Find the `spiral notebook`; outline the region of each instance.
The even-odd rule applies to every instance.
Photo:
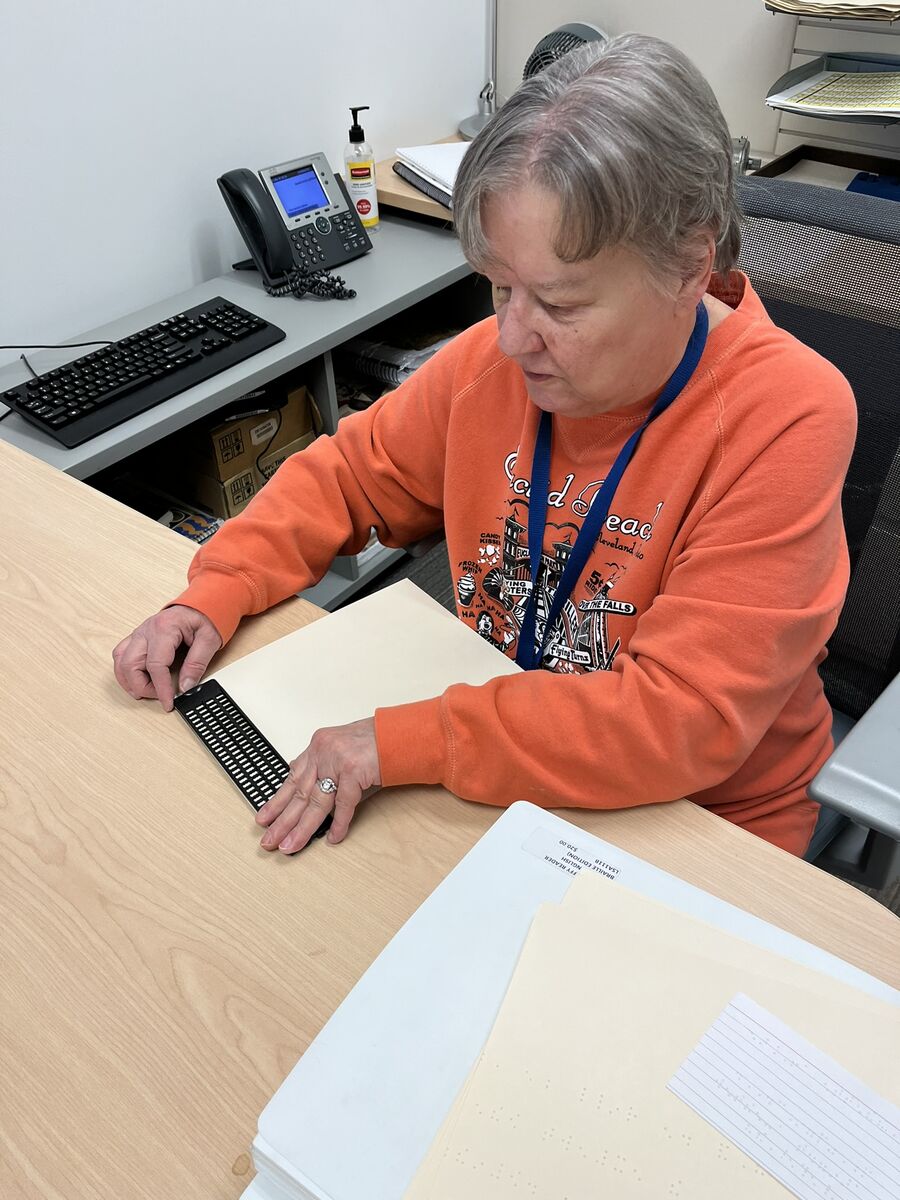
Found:
[[[469,142],[444,142],[412,147],[401,147],[396,150],[397,160],[422,180],[437,188],[445,195],[451,196],[457,173],[470,143]]]
[[[450,192],[445,190],[437,185],[426,179],[404,163],[398,160],[393,163],[392,169],[399,177],[412,186],[447,209],[452,208],[452,201]]]

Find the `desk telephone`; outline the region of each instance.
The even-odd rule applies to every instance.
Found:
[[[372,245],[339,176],[332,172],[324,153],[316,153],[260,170],[258,174],[245,168],[229,171],[216,180],[223,197],[270,295],[311,294],[341,298],[356,296],[339,277],[328,275],[328,271],[370,251]]]

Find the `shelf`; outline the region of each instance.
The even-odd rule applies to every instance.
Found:
[[[778,104],[772,103],[772,98],[788,91],[793,98],[797,93],[793,90],[820,73],[832,71],[861,76],[883,72],[900,74],[900,56],[860,53],[827,53],[812,59],[792,69],[780,77],[771,87],[767,95],[767,103],[781,113],[802,119],[864,125],[892,125],[900,121],[900,113],[894,115],[883,113],[876,115],[837,110],[828,112],[801,110],[790,104],[782,103]]]
[[[805,114],[795,110],[775,108],[779,123],[775,146],[776,155],[780,156],[798,146],[819,146],[849,153],[872,154],[896,158],[900,152],[900,122],[887,118],[858,119],[852,116]],[[835,19],[800,16],[797,20],[788,74],[807,72],[814,63],[835,55],[884,60],[898,57],[885,53],[890,49],[900,50],[900,22],[888,23],[874,20],[846,22]]]
[[[328,611],[332,611],[348,600],[379,574],[406,555],[406,550],[385,548],[367,558],[360,568],[358,578],[350,579],[331,570],[320,583],[300,594],[302,598]]]
[[[233,271],[74,338],[116,340],[219,294],[254,312],[286,332],[284,341],[71,451],[64,448],[14,414],[0,425],[0,438],[74,477],[87,481],[125,463],[129,459],[189,425],[213,415],[249,391],[301,369],[320,410],[324,434],[334,434],[338,424],[338,404],[332,352],[353,337],[375,330],[392,318],[408,312],[412,321],[434,310],[443,320],[458,312],[462,328],[491,312],[489,288],[472,273],[454,233],[431,222],[386,215],[373,239],[373,252],[338,269],[357,292],[357,298],[344,302],[268,297],[255,273]],[[367,555],[361,565],[358,557],[339,557],[323,580],[302,595],[328,611],[340,606],[407,553],[401,549],[382,548]],[[52,370],[83,353],[70,348],[36,353],[34,365],[39,370]],[[21,363],[0,368],[0,392],[21,383],[27,373]]]
[[[812,9],[805,11],[789,11],[766,1],[764,6],[770,13],[796,18],[799,24],[817,25],[821,24],[841,28],[855,29],[860,27],[875,26],[880,26],[888,29],[897,28],[900,23],[900,17],[871,16],[859,15],[854,17],[849,14],[836,15],[818,14]]]
[[[472,273],[453,232],[401,217],[389,217],[381,222],[371,253],[338,269],[358,294],[354,300],[336,301],[268,297],[255,273],[233,271],[79,336],[72,340],[119,339],[220,294],[286,331],[286,340],[70,451],[14,414],[0,424],[0,438],[79,479],[88,477],[193,422],[210,415],[254,388],[323,357],[334,347]],[[32,360],[36,370],[51,370],[85,352],[70,350],[36,352]],[[16,363],[0,368],[0,392],[27,379],[25,367]]]

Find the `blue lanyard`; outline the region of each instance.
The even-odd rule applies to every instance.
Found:
[[[679,395],[693,374],[704,350],[708,332],[708,317],[702,301],[698,306],[694,328],[682,358],[644,422],[625,443],[596,495],[572,548],[557,588],[545,623],[541,643],[537,644],[535,631],[538,600],[538,585],[549,496],[552,431],[551,413],[542,412],[536,440],[532,467],[528,521],[528,540],[531,574],[531,590],[523,619],[516,655],[517,664],[527,670],[539,668],[552,632],[566,602],[581,575],[605,523],[617,487],[645,430]]]

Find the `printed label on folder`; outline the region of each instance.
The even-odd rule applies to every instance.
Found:
[[[566,838],[562,838],[545,828],[538,828],[523,842],[523,849],[569,875],[575,875],[582,869],[589,869],[610,880],[616,879],[620,873],[619,868],[594,855]]]

